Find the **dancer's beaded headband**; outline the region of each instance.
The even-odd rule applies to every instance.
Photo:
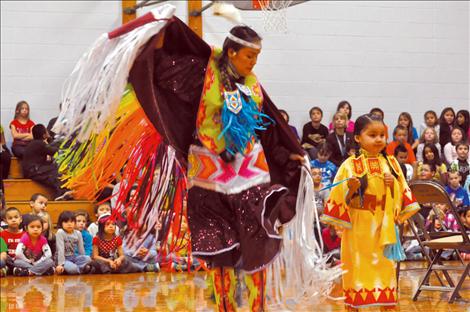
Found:
[[[244,46],[259,50],[261,50],[261,46],[262,45],[249,42],[237,37],[230,33],[227,36],[227,38],[235,42]]]

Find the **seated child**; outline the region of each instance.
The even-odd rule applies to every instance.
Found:
[[[169,233],[167,241],[167,250],[172,250],[166,257],[166,261],[171,261],[171,266],[173,270],[180,271],[188,271],[188,261],[191,263],[190,270],[192,270],[200,265],[199,261],[195,258],[189,256],[188,251],[188,247],[190,243],[190,234],[188,230],[188,226],[185,218],[183,216],[179,233],[176,233],[172,231]],[[178,238],[174,237],[178,234]]]
[[[459,226],[457,221],[454,215],[450,209],[450,208],[447,207],[445,215],[444,222],[443,222],[445,227],[448,231],[457,232],[459,231]]]
[[[19,210],[15,207],[11,207],[7,209],[6,208],[4,218],[8,226],[4,231],[0,231],[0,237],[4,240],[6,244],[8,249],[8,253],[6,261],[6,264],[9,269],[12,269],[13,265],[16,255],[16,250],[17,246],[21,239],[23,235],[23,231],[21,227],[22,217]]]
[[[31,210],[31,214],[38,215],[46,211],[47,209],[48,200],[46,196],[40,193],[36,193],[31,196],[29,204],[30,204]]]
[[[435,174],[436,168],[434,164],[432,163],[424,163],[426,164],[422,164],[421,170],[419,176],[415,178],[422,180],[433,180],[433,178]],[[427,204],[423,204],[420,211],[419,212],[423,217],[426,220],[429,214],[432,209],[432,205],[433,204],[429,203]]]
[[[330,192],[330,190],[321,190],[325,186],[321,183],[322,177],[321,169],[314,166],[311,170],[312,177],[314,185],[315,202],[317,211],[319,216],[323,213],[324,205],[326,202]]]
[[[452,162],[449,167],[451,171],[459,171],[462,178],[461,181],[461,186],[464,186],[466,180],[469,175],[470,168],[469,155],[469,144],[467,143],[457,143],[455,147],[457,155],[457,159]]]
[[[25,214],[22,216],[23,220],[23,225],[28,224],[31,220],[37,216],[40,217],[43,222],[43,230],[42,234],[47,240],[49,247],[50,247],[53,258],[55,261],[56,251],[56,244],[55,235],[53,232],[53,227],[50,216],[47,212],[43,211],[45,212],[41,212],[38,214],[31,213],[29,214]]]
[[[29,104],[25,101],[21,101],[16,104],[14,120],[10,122],[10,127],[11,133],[13,138],[12,151],[15,156],[21,159],[23,156],[24,150],[29,143],[33,138],[31,131],[32,127],[36,124],[30,119],[30,111]]]
[[[80,231],[75,230],[76,220],[75,214],[71,211],[64,211],[59,215],[58,224],[59,229],[56,234],[57,264],[56,271],[59,275],[63,273],[70,274],[87,274],[92,270],[92,266],[90,265],[91,259],[90,257],[85,255],[83,241]],[[74,254],[76,249],[78,249],[78,255]]]
[[[56,240],[55,235],[53,231],[53,226],[50,215],[46,212],[44,212],[38,215],[43,219],[43,234],[46,238],[51,249],[54,260],[55,260],[56,254]]]
[[[446,184],[447,178],[447,168],[439,156],[439,152],[438,151],[437,146],[431,143],[425,143],[422,153],[423,155],[423,161],[419,161],[414,165],[415,169],[415,177],[421,175],[421,168],[423,163],[427,163],[432,164],[436,168],[433,178],[434,180],[439,181],[443,184]]]
[[[98,220],[101,215],[106,214],[111,214],[112,209],[111,204],[110,202],[103,202],[102,204],[96,205],[94,209],[96,220]],[[88,232],[93,236],[91,237],[95,237],[98,231],[98,221],[91,223],[88,227]],[[119,235],[119,227],[116,226],[116,235]]]
[[[408,158],[408,151],[403,144],[400,144],[395,148],[394,155],[398,162],[407,181],[408,182],[412,179],[413,175],[413,168],[410,164],[406,163],[406,162]]]
[[[399,144],[400,144],[404,145],[408,152],[408,157],[406,161],[406,163],[413,165],[416,161],[415,155],[412,149],[410,144],[407,141],[408,132],[407,128],[401,125],[397,125],[394,130],[393,133],[393,141],[392,141],[387,145],[386,149],[386,153],[389,155],[394,155],[395,149]]]
[[[384,118],[384,111],[381,109],[377,107],[375,107],[370,110],[369,114],[376,116],[381,119],[384,123],[385,131],[385,141],[388,142],[389,131],[388,127],[385,123]]]
[[[468,206],[470,205],[469,198],[467,193],[460,185],[461,177],[460,172],[454,172],[452,171],[448,173],[448,184],[445,189],[451,199],[456,207],[464,206]]]
[[[102,214],[98,220],[98,233],[93,239],[93,259],[98,263],[98,273],[127,273],[142,272],[141,267],[126,259],[122,246],[122,239],[115,234],[116,230],[116,226],[115,221],[113,221],[110,214]]]
[[[311,166],[313,167],[320,168],[322,173],[322,185],[326,186],[330,185],[334,179],[337,171],[337,167],[328,159],[331,155],[331,151],[327,143],[325,143],[318,146],[317,159],[311,161]]]
[[[333,225],[329,225],[323,229],[322,232],[322,237],[324,244],[324,252],[326,253],[330,253],[332,256],[333,260],[339,260],[340,258],[340,254],[341,240],[340,233],[338,233]]]
[[[435,232],[446,231],[447,229],[444,225],[445,213],[443,210],[439,208],[435,210],[431,210],[427,218],[425,228],[430,232]]]
[[[301,143],[303,148],[308,152],[310,159],[315,159],[318,147],[318,145],[322,144],[326,142],[326,138],[329,133],[328,129],[325,125],[321,124],[321,122],[323,115],[323,111],[318,107],[314,107],[310,109],[309,113],[311,121],[307,123],[303,126]]]
[[[459,211],[459,215],[462,222],[464,226],[467,233],[470,233],[470,206],[463,206]],[[470,252],[461,252],[460,254],[463,260],[470,260]]]
[[[3,238],[0,237],[0,277],[3,277],[7,275],[7,270],[6,265],[8,248]]]
[[[16,257],[14,263],[13,275],[18,276],[28,276],[35,275],[39,276],[44,275],[54,275],[54,262],[52,259],[52,253],[46,238],[42,235],[43,231],[43,221],[39,215],[30,215],[28,222],[24,228],[25,232],[17,246],[16,251]]]
[[[76,227],[75,229],[77,230],[81,233],[84,245],[85,255],[92,257],[92,245],[93,237],[88,231],[86,227],[88,223],[89,219],[88,213],[85,211],[78,211],[75,213],[76,219]],[[78,250],[76,250],[76,254],[78,254]]]
[[[48,145],[47,140],[49,136],[44,125],[39,124],[32,127],[33,139],[24,150],[22,165],[23,172],[26,178],[29,178],[37,182],[53,189],[55,193],[56,200],[71,199],[71,192],[66,190],[61,187],[61,183],[59,179],[59,175],[57,166],[52,160],[53,155],[57,152],[58,148],[54,147]]]
[[[458,213],[459,213],[459,216],[467,232],[470,231],[470,206],[465,206],[461,207]]]
[[[156,229],[147,236],[143,238],[141,231],[132,235],[128,232],[129,233],[124,234],[123,243],[123,250],[127,260],[135,264],[139,267],[140,271],[151,272],[158,272],[160,269],[159,263],[157,261],[157,242]],[[132,243],[130,242],[132,239]]]

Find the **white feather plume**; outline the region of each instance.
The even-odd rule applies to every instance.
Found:
[[[237,24],[239,24],[242,22],[242,18],[240,12],[234,5],[229,3],[219,2],[218,1],[214,3],[212,7],[214,15],[218,15],[223,17]]]

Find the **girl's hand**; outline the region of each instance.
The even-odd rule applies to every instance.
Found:
[[[116,266],[116,268],[119,268],[122,264],[122,260],[118,258],[118,260],[117,258],[114,262]]]
[[[357,177],[353,177],[349,179],[347,183],[348,183],[348,186],[350,194],[354,194],[359,189],[360,185],[361,184],[359,179]]]
[[[117,268],[116,261],[109,260],[109,262],[111,269],[116,269]]]
[[[62,274],[64,271],[64,267],[61,265],[60,265],[56,267],[56,273],[58,274]]]
[[[385,185],[389,187],[393,186],[394,179],[393,175],[389,173],[385,173],[384,176]]]

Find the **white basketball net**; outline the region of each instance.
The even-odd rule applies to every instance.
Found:
[[[288,31],[286,14],[287,10],[286,10],[292,2],[292,0],[258,0],[263,16],[264,29],[266,32],[283,33],[287,33]]]

